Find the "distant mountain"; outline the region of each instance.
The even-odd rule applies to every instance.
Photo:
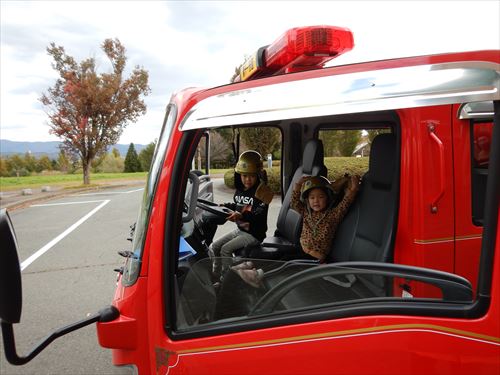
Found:
[[[0,139],[0,155],[5,156],[15,154],[24,154],[27,152],[31,152],[36,158],[42,155],[46,155],[52,158],[56,158],[59,153],[59,148],[60,142],[55,141],[41,142],[22,142]],[[109,153],[114,147],[119,150],[121,156],[125,158],[129,145],[130,144],[118,144],[107,148]],[[135,150],[138,153],[148,145],[136,144],[134,142]]]

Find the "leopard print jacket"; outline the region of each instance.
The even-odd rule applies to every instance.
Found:
[[[303,216],[303,223],[300,241],[302,248],[305,252],[321,261],[325,259],[330,250],[330,246],[336,232],[338,226],[344,217],[355,198],[357,190],[350,190],[345,188],[344,198],[340,201],[338,205],[323,211],[317,212],[307,209],[307,203],[300,202],[300,189],[301,185],[297,184],[294,188],[291,199],[291,207]]]

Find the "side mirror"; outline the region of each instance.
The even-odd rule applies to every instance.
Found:
[[[190,184],[186,189],[186,197],[184,203],[186,209],[182,216],[182,222],[188,222],[192,220],[194,216],[195,212],[198,195],[199,186],[200,182],[198,175],[194,172],[190,172],[188,176],[188,184]]]
[[[0,318],[1,322],[12,323],[19,323],[21,315],[22,305],[22,293],[21,274],[17,248],[17,242],[12,222],[5,208],[0,211],[0,237],[2,245],[0,252]]]
[[[0,211],[0,242],[2,245],[0,248],[0,320],[2,331],[3,344],[6,358],[12,365],[22,365],[30,361],[54,340],[59,337],[93,323],[98,322],[109,322],[119,317],[119,312],[117,308],[113,306],[106,307],[95,314],[85,319],[54,331],[39,343],[27,356],[21,357],[17,354],[15,344],[13,324],[20,322],[22,306],[22,293],[21,274],[17,248],[17,242],[16,237],[12,223],[5,208]]]

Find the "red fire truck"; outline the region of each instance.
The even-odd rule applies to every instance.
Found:
[[[262,48],[244,63],[236,83],[208,89],[187,89],[171,96],[134,230],[131,250],[127,252],[112,305],[91,317],[53,333],[42,345],[23,358],[16,353],[12,325],[20,320],[20,280],[15,241],[8,215],[2,212],[1,319],[6,358],[14,364],[26,363],[57,337],[96,321],[100,345],[113,350],[113,364],[131,366],[140,374],[500,374],[500,231],[498,227],[500,178],[500,50],[453,53],[377,61],[325,68],[325,63],[355,46],[349,29],[326,26],[292,28],[270,45]],[[265,141],[271,134],[278,137],[279,166],[268,169],[281,192],[276,221],[261,244],[239,249],[230,260],[234,268],[248,261],[262,275],[257,286],[245,285],[231,267],[220,283],[214,283],[204,222],[207,216],[224,221],[229,211],[220,205],[209,171],[221,134],[229,134],[235,157],[247,148],[241,135],[250,129]],[[353,133],[364,135],[365,142],[359,144],[366,165],[358,195],[337,230],[325,263],[305,258],[300,246],[301,217],[290,206],[291,191],[301,176],[322,175],[332,179],[333,139],[347,139]]]

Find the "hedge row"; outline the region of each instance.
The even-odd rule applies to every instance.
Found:
[[[368,169],[368,163],[369,159],[365,157],[360,158],[348,157],[328,157],[323,160],[328,170],[328,179],[331,181],[335,180],[341,177],[345,174],[356,175],[362,176]],[[280,166],[274,167],[270,169],[265,168],[268,178],[268,184],[275,194],[280,194]],[[225,185],[234,190],[234,174],[233,170],[230,170],[225,173],[224,177]]]

